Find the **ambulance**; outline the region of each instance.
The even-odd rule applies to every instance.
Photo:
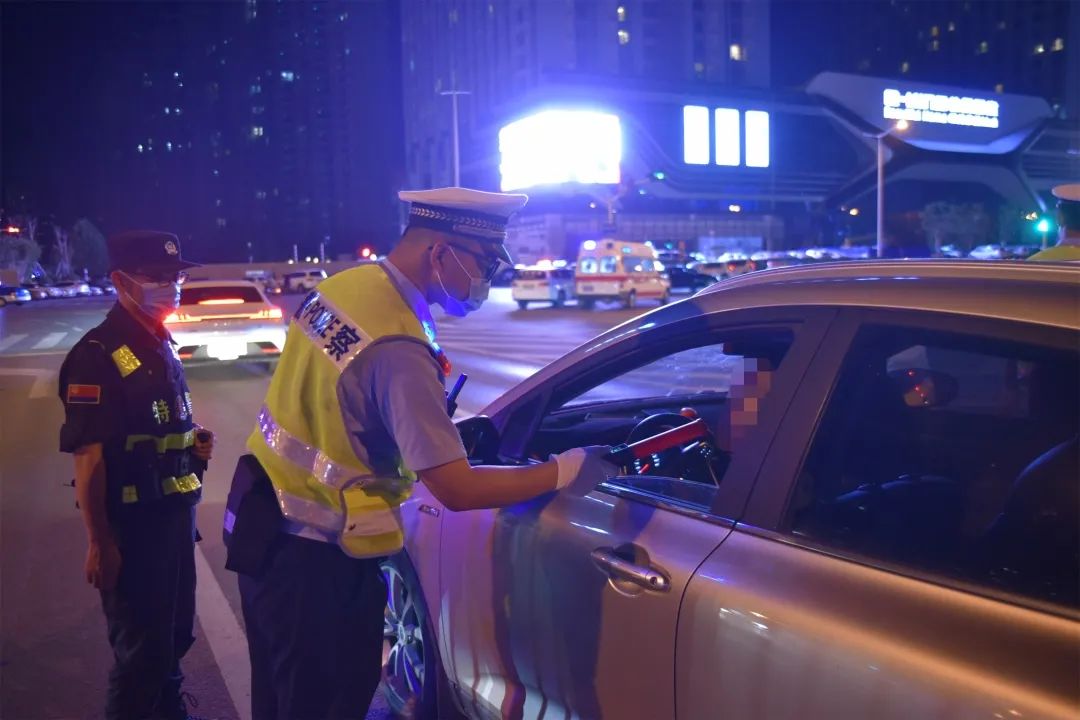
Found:
[[[634,307],[638,300],[657,300],[661,304],[667,303],[670,296],[670,285],[654,248],[649,244],[610,239],[586,240],[579,251],[575,272],[575,289],[579,306],[593,308],[596,302],[604,300],[620,302],[626,308]]]

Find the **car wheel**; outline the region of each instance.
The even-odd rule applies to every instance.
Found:
[[[523,300],[519,300],[518,299],[517,304],[520,310],[524,310],[527,309],[528,305],[528,301]]]
[[[659,305],[666,305],[670,300],[670,296],[668,291],[665,291],[662,295],[659,300]]]
[[[588,310],[592,310],[595,306],[595,299],[591,298],[585,298],[580,301],[583,308]]]
[[[422,720],[435,720],[461,718],[448,695],[449,686],[435,647],[435,638],[417,577],[410,561],[403,552],[382,560],[380,566],[387,588],[387,604],[384,616],[384,644],[383,691],[391,710],[397,715]]]
[[[636,303],[636,291],[632,290],[625,296],[623,303],[624,308],[630,309],[634,307]]]
[[[560,308],[564,306],[567,298],[564,290],[559,290],[557,294],[556,298],[553,302],[553,307]]]

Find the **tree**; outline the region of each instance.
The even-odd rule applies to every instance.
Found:
[[[25,235],[13,235],[3,234],[0,238],[0,268],[14,269],[18,275],[20,281],[26,279],[28,270],[32,268],[41,256],[41,249],[38,244]]]
[[[71,232],[72,240],[72,262],[75,269],[87,268],[92,277],[100,277],[107,273],[109,266],[109,257],[105,238],[89,219],[81,218],[75,224]]]
[[[55,254],[56,262],[54,272],[54,276],[58,279],[69,279],[73,277],[72,264],[72,248],[67,231],[54,224],[53,228],[55,239]]]

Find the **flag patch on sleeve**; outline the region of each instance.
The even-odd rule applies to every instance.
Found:
[[[101,398],[101,385],[69,384],[68,386],[66,400],[67,404],[100,404]]]

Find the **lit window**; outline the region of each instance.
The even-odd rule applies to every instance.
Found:
[[[1042,54],[1046,52],[1045,45],[1040,43],[1035,46],[1034,50],[1034,54]]]
[[[704,63],[700,62],[696,62],[694,65],[694,70],[696,74],[700,75],[704,74],[705,68]]]
[[[264,137],[264,128],[261,126],[252,126],[251,133],[251,137]]]
[[[1002,20],[997,23],[997,29],[1000,30],[1004,30],[1008,27],[1006,21]]]
[[[281,71],[281,79],[286,82],[293,82],[295,79],[295,73],[292,71]]]
[[[262,190],[257,190],[254,197],[258,200],[265,200],[267,196],[266,191]]]
[[[1004,91],[1004,85],[1001,83],[997,83],[994,88],[996,93],[1003,93]]]
[[[933,52],[938,51],[940,47],[939,41],[935,39],[930,42],[929,46],[929,50]]]
[[[348,13],[346,12],[342,13],[339,17],[339,21],[344,22],[346,21],[348,17]]]
[[[736,43],[737,44],[731,44],[729,48],[729,58],[734,61],[743,61],[746,59],[746,55],[745,51],[741,45]]]
[[[950,21],[948,24],[947,28],[949,32],[953,32],[956,30],[956,26],[954,22]]]
[[[449,20],[450,24],[456,24],[459,18],[457,9],[455,8],[450,11],[449,16]]]
[[[910,70],[910,65],[908,61],[905,61],[901,63],[900,70],[901,73],[906,73]]]
[[[249,89],[249,94],[254,95],[261,93],[261,84],[252,84]]]
[[[742,209],[740,205],[736,204],[730,204],[728,207],[729,212],[734,213],[740,213]]]
[[[215,202],[215,206],[217,207],[221,207],[222,205],[222,200],[220,199],[216,199]],[[214,173],[217,174],[217,172],[215,169]]]
[[[166,144],[166,150],[170,152],[172,151],[173,146],[171,142],[172,141],[167,141]]]
[[[770,163],[770,153],[769,140],[770,136],[769,113],[762,111],[746,111],[745,116],[745,144],[746,166],[751,167],[767,168]]]
[[[735,109],[723,108],[717,108],[714,112],[715,134],[715,164],[725,166],[737,166],[741,163],[740,118],[739,111]]]
[[[177,71],[176,70],[173,74],[173,76],[175,79],[179,79],[180,77],[180,73]]]
[[[167,106],[164,109],[165,114],[167,115],[171,113],[171,108]]]
[[[617,20],[620,22],[626,22],[626,8],[623,6],[618,6],[616,10],[617,16]]]
[[[218,217],[216,221],[217,221],[217,226],[220,228],[225,228],[227,224],[226,218],[222,218]]]
[[[182,109],[179,107],[177,107],[173,109],[173,114],[178,115],[182,114]]]
[[[931,37],[938,37],[940,33],[940,31],[939,27],[935,25],[930,29],[930,33]]]
[[[142,144],[138,144],[137,146],[137,150],[139,153],[143,153],[144,151],[144,147]]]
[[[1055,52],[1062,51],[1064,48],[1064,42],[1063,38],[1055,38],[1055,39],[1052,45],[1051,50]]]
[[[988,41],[980,41],[977,51],[977,54],[986,54],[988,51]]]
[[[618,41],[620,45],[625,45],[629,43],[630,39],[629,32],[625,30],[619,30],[617,34],[618,36]]]
[[[709,137],[709,111],[707,107],[699,106],[683,106],[684,157],[684,162],[688,164],[705,165],[709,163],[710,146]]]

